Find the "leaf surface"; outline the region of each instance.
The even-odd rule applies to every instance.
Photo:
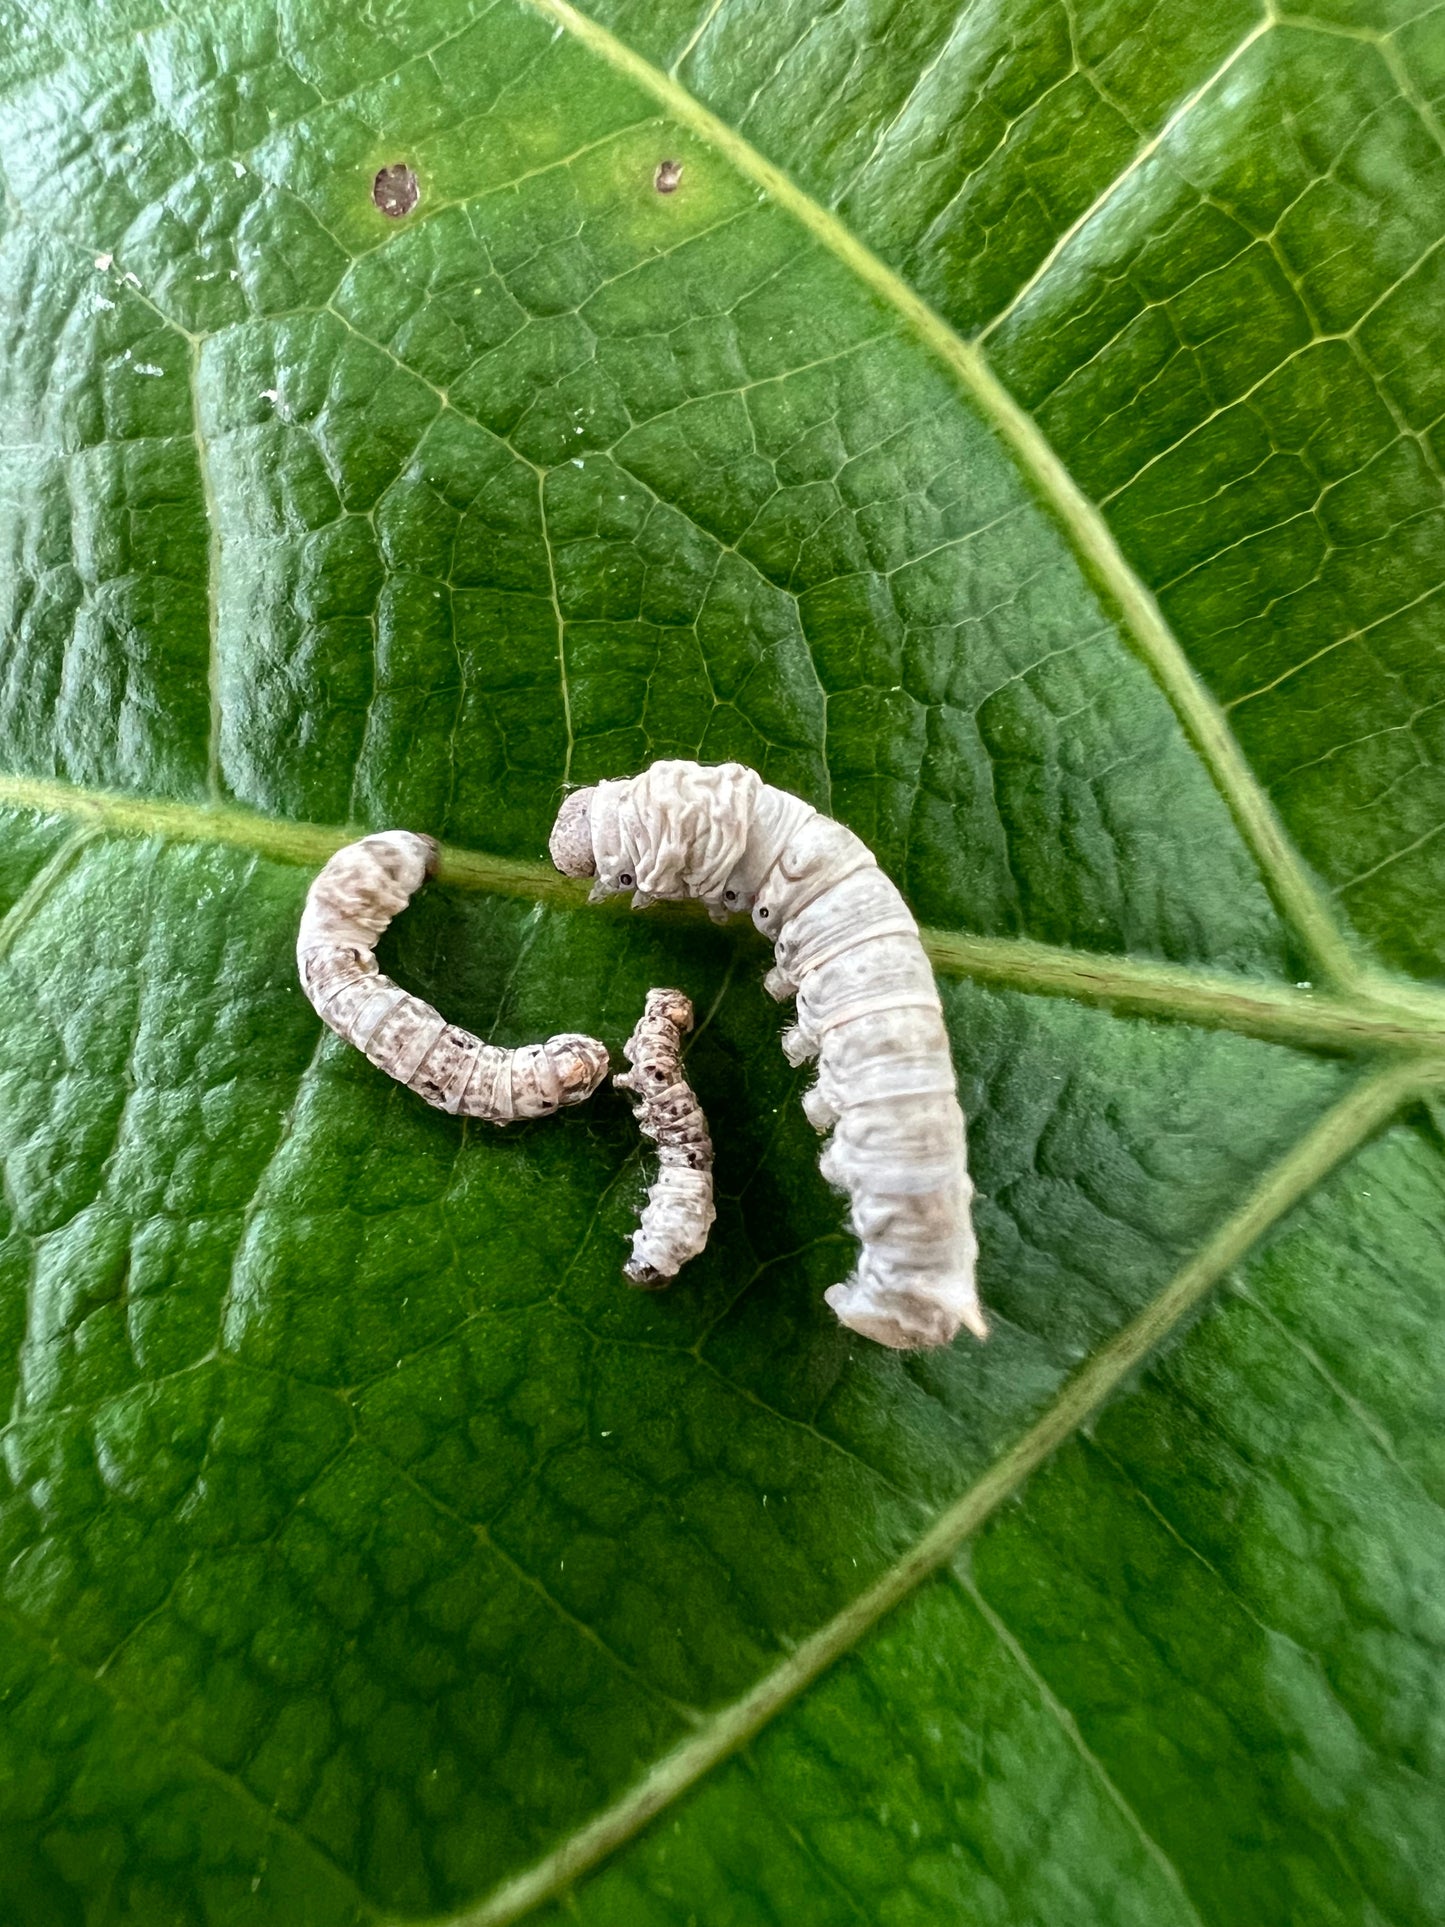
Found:
[[[6,537],[0,775],[0,1332],[10,1403],[0,1517],[1,1896],[17,1921],[862,1921],[1421,1922],[1439,1919],[1439,1336],[1441,946],[1432,600],[1441,552],[1429,373],[1440,160],[1430,19],[1166,22],[1147,9],[604,7],[432,0],[368,8],[51,4],[16,21],[0,60]],[[563,788],[668,755],[742,759],[856,826],[929,924],[971,1129],[991,1343],[903,1359],[841,1333],[820,1298],[850,1261],[748,934],[588,909],[541,861]],[[501,1135],[431,1113],[320,1029],[294,982],[293,937],[308,876],[348,832],[396,822],[445,839],[443,873],[386,940],[388,966],[459,1021],[505,1043],[578,1027],[621,1045],[651,984],[682,982],[702,1014],[690,1062],[717,1141],[720,1217],[709,1251],[667,1295],[629,1293],[618,1274],[646,1169],[619,1099]],[[417,171],[420,205],[394,222],[371,202],[373,176],[401,159]]]

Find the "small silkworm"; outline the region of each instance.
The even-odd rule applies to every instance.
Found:
[[[686,1077],[681,1058],[682,1037],[693,1027],[693,1005],[683,992],[666,988],[649,990],[643,1015],[623,1049],[631,1070],[614,1076],[614,1085],[637,1099],[634,1113],[641,1131],[658,1145],[659,1170],[650,1192],[623,1275],[640,1288],[660,1288],[704,1248],[715,1216],[712,1181],[713,1151],[705,1117]]]
[[[715,918],[750,911],[756,927],[774,943],[776,962],[764,985],[776,1000],[797,996],[798,1019],[782,1041],[792,1064],[819,1061],[818,1079],[803,1103],[815,1128],[832,1133],[819,1168],[851,1201],[851,1225],[861,1244],[856,1270],[824,1295],[844,1324],[897,1350],[947,1344],[963,1324],[982,1339],[988,1333],[977,1295],[964,1121],[938,992],[913,917],[865,844],[847,828],[742,765],[659,762],[639,776],[574,792],[561,808],[549,847],[564,874],[596,877],[593,898],[631,889],[635,908],[659,899],[699,898]]]
[[[564,1034],[514,1050],[493,1046],[443,1019],[436,1010],[380,973],[374,954],[377,940],[436,867],[437,847],[433,839],[401,830],[372,834],[339,850],[319,872],[308,891],[296,946],[301,985],[323,1021],[377,1066],[437,1109],[502,1125],[518,1118],[535,1118],[592,1096],[610,1068],[606,1045],[585,1035]]]

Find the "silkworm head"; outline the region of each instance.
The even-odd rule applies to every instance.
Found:
[[[596,864],[592,842],[590,814],[595,787],[576,790],[565,799],[557,816],[549,842],[549,851],[554,865],[563,875],[580,878],[596,875]]]
[[[591,1097],[610,1073],[610,1060],[606,1047],[597,1040],[580,1034],[561,1034],[549,1040],[553,1051],[565,1054],[567,1060],[559,1080],[558,1102],[562,1105],[581,1103]]]
[[[680,1032],[685,1033],[693,1028],[694,1012],[691,1000],[680,990],[669,988],[657,988],[649,991],[646,1000],[645,1009],[647,1018],[662,1018],[674,1025]]]

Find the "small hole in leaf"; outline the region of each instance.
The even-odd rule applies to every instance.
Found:
[[[659,194],[671,194],[679,187],[684,165],[678,160],[665,159],[659,163],[654,176],[654,187]]]
[[[417,205],[419,198],[419,184],[415,172],[406,163],[396,163],[382,168],[375,176],[372,188],[372,199],[377,208],[389,218],[399,219],[410,213]]]

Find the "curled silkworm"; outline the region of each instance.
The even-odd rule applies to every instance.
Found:
[[[613,1083],[636,1098],[635,1115],[641,1131],[658,1145],[659,1173],[651,1188],[624,1274],[634,1285],[658,1289],[675,1275],[682,1265],[702,1251],[715,1216],[712,1181],[713,1151],[705,1117],[687,1081],[681,1058],[681,1040],[693,1025],[693,1006],[685,994],[675,989],[653,989],[648,992],[643,1015],[624,1047],[631,1071],[614,1075]]]
[[[601,1041],[569,1033],[514,1050],[494,1046],[447,1022],[430,1006],[379,972],[373,946],[435,867],[438,848],[431,838],[403,831],[387,831],[366,837],[339,850],[314,879],[307,896],[296,946],[301,985],[324,1022],[378,1067],[436,1108],[502,1125],[518,1118],[535,1118],[590,1097],[609,1073],[608,1051]]]
[[[716,918],[744,911],[775,945],[776,962],[764,984],[774,999],[797,998],[797,1023],[782,1039],[790,1062],[819,1061],[818,1081],[804,1098],[805,1113],[819,1131],[832,1131],[820,1169],[851,1201],[851,1225],[862,1245],[855,1271],[825,1294],[842,1323],[898,1350],[946,1344],[963,1324],[981,1338],[988,1332],[977,1297],[964,1122],[938,992],[913,919],[900,894],[857,835],[744,766],[668,761],[629,779],[574,792],[562,807],[550,842],[554,861],[567,875],[595,875],[594,898],[630,888],[636,908],[658,899],[697,897]]]

